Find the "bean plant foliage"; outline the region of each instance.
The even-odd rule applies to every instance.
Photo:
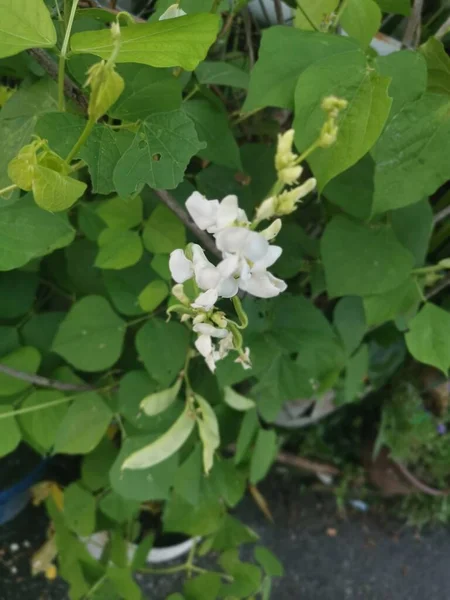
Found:
[[[257,487],[276,458],[283,436],[278,419],[286,402],[303,398],[318,401],[332,390],[334,407],[352,403],[389,381],[402,362],[415,360],[447,373],[450,366],[450,316],[441,291],[448,281],[449,260],[439,249],[449,232],[430,197],[449,179],[448,144],[450,129],[450,61],[441,42],[432,36],[416,50],[404,49],[382,57],[368,45],[380,27],[382,13],[410,14],[408,1],[299,1],[292,23],[268,26],[248,41],[250,16],[246,1],[185,0],[178,4],[158,0],[144,17],[85,1],[0,0],[0,131],[0,456],[6,456],[23,441],[43,456],[77,455],[81,475],[64,488],[50,481],[36,487],[37,500],[45,501],[52,523],[47,541],[33,560],[33,573],[66,578],[72,598],[142,598],[134,573],[153,570],[145,562],[155,540],[142,515],[159,515],[164,533],[175,532],[197,540],[185,563],[172,569],[186,572],[185,586],[170,599],[270,598],[272,578],[283,574],[278,560],[258,542],[258,536],[230,514],[249,487],[260,505],[265,505]],[[219,559],[214,572],[199,567],[195,558],[212,550]],[[242,562],[238,550],[242,544],[254,544],[254,561]],[[107,536],[94,558],[95,533]]]

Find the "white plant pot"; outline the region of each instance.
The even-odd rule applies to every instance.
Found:
[[[147,564],[158,564],[167,562],[181,557],[187,554],[193,546],[200,538],[192,538],[180,543],[172,546],[158,548],[154,548],[148,553],[147,560]],[[102,531],[81,539],[85,544],[88,551],[92,557],[98,560],[101,556],[108,540],[108,535],[106,531]],[[128,559],[131,563],[138,545],[132,543],[128,543],[127,553]]]
[[[273,0],[251,0],[248,6],[249,10],[254,18],[263,26],[274,25],[278,23],[277,17],[275,9],[275,5]],[[282,14],[284,22],[291,22],[295,14],[293,9],[283,2],[281,2]]]

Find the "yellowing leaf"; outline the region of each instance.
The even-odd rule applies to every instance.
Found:
[[[232,408],[239,411],[246,411],[251,409],[255,407],[255,402],[238,393],[230,387],[226,387],[224,390],[224,402]]]
[[[139,24],[122,28],[120,51],[116,60],[117,64],[130,62],[145,64],[156,67],[172,67],[179,66],[191,72],[205,58],[208,50],[215,40],[218,31],[219,16],[211,14],[197,14],[163,21],[155,23]],[[71,38],[71,50],[76,54],[82,53],[93,54],[105,59],[109,58],[113,50],[113,41],[109,30],[83,32],[76,34]]]
[[[154,442],[133,453],[128,456],[121,466],[121,470],[128,469],[136,470],[137,469],[144,469],[157,464],[165,460],[176,452],[186,442],[194,427],[195,423],[195,419],[191,413],[190,407],[187,405],[184,411],[181,415],[168,431]]]
[[[154,416],[166,410],[176,399],[182,383],[182,379],[178,378],[175,384],[169,388],[146,396],[140,403],[140,407],[147,416]]]
[[[57,212],[66,210],[72,206],[83,194],[86,189],[86,184],[70,177],[48,168],[39,165],[34,168],[34,174],[32,187],[34,197],[36,204],[42,208],[51,212]]]
[[[51,47],[56,44],[56,32],[49,13],[43,0],[0,0],[0,58],[11,56],[29,48],[43,47],[41,48]]]
[[[208,402],[196,393],[195,398],[199,405],[201,414],[197,420],[200,436],[203,446],[203,462],[205,474],[208,474],[213,466],[213,459],[215,450],[219,447],[220,441],[220,436],[217,418],[215,413]]]
[[[169,294],[169,289],[167,284],[162,280],[157,279],[149,283],[139,295],[138,299],[140,307],[147,312],[151,312],[159,306]]]

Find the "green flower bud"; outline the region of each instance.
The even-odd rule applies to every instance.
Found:
[[[124,82],[121,76],[115,71],[114,66],[103,61],[95,64],[89,69],[86,84],[91,87],[91,94],[88,109],[89,118],[96,121],[104,115],[117,100],[121,94],[124,88]]]

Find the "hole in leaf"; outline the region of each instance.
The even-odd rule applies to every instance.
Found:
[[[160,153],[156,153],[152,156],[152,160],[157,162],[161,159],[161,155]]]

